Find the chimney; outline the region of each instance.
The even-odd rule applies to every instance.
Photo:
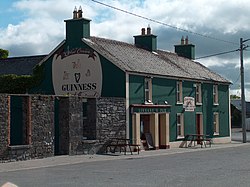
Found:
[[[188,36],[186,36],[185,41],[183,36],[182,36],[181,40],[181,44],[179,45],[175,45],[175,54],[176,52],[178,56],[180,56],[188,58],[192,60],[196,59],[195,58],[195,45],[191,44],[189,44]]]
[[[141,35],[145,35],[145,28],[142,28],[141,31]]]
[[[188,36],[186,36],[185,41],[185,45],[188,45]]]
[[[151,29],[148,25],[147,29],[147,33],[145,35],[145,28],[142,28],[141,31],[141,35],[134,36],[135,46],[141,48],[145,49],[149,51],[156,51],[157,49],[157,36],[156,36],[152,34],[151,33]]]
[[[151,29],[149,25],[148,24],[147,31],[147,35],[151,35]]]
[[[79,46],[80,42],[82,42],[82,38],[89,38],[90,36],[90,20],[82,17],[82,11],[81,5],[78,10],[77,10],[76,6],[73,12],[73,19],[65,20],[66,24],[66,41],[69,47],[75,47]]]
[[[77,16],[78,18],[82,18],[82,12],[83,14],[82,9],[80,5],[78,12],[77,11]]]
[[[181,45],[184,45],[185,43],[184,36],[182,36],[181,39]]]
[[[77,9],[76,6],[73,12],[73,19],[76,19],[78,17],[77,13]]]

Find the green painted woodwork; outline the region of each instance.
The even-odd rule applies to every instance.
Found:
[[[120,69],[112,63],[105,58],[99,54],[100,55],[100,59],[101,61],[103,78],[102,83],[102,92],[101,96],[104,97],[121,97],[125,98],[126,93],[125,89],[125,82],[126,77],[125,76],[125,72]]]
[[[218,111],[219,115],[219,120],[220,132],[218,137],[222,137],[229,136],[229,100],[229,96],[228,85],[218,85],[218,89],[219,105],[213,105],[213,83],[201,83],[202,91],[202,105],[196,105],[195,112],[189,112],[184,110],[182,104],[176,104],[176,80],[161,78],[152,78],[152,102],[155,104],[164,104],[164,101],[167,101],[170,106],[171,104],[170,115],[170,141],[177,141],[176,133],[177,129],[176,123],[176,119],[177,113],[184,113],[184,134],[192,134],[196,133],[196,114],[202,114],[203,118],[203,126],[204,134],[208,134],[213,138],[213,113]],[[129,88],[129,100],[130,104],[140,104],[144,103],[144,78],[146,77],[135,75],[130,75],[129,78],[130,85]],[[193,85],[198,82],[188,81],[182,81],[183,98],[186,97],[195,97],[195,93],[196,89]],[[132,123],[130,120],[130,124]]]
[[[102,67],[103,80],[102,85],[102,92],[101,96],[104,97],[124,97],[125,99],[125,72],[120,69],[112,63],[105,58],[99,54],[100,56],[101,63]],[[52,77],[52,62],[54,54],[52,54],[50,58],[45,62],[41,65],[44,66],[44,78],[39,85],[31,90],[30,93],[32,93],[49,94],[54,95],[54,91]],[[81,46],[80,47],[84,49],[91,49],[91,48],[82,42]],[[62,48],[64,47],[66,46],[62,46]],[[61,50],[60,48],[59,51]]]
[[[185,57],[191,59],[195,59],[195,46],[192,44],[188,44],[184,45],[175,45],[175,53],[176,53],[180,56]]]
[[[129,101],[130,105],[133,104],[140,104],[144,103],[144,77],[141,76],[131,75],[129,77]]]
[[[66,24],[66,38],[67,46],[71,47],[69,48],[74,48],[80,46],[82,42],[82,38],[89,38],[90,36],[90,20],[83,18],[78,18],[80,19],[75,19],[65,20]]]
[[[23,128],[24,130],[23,123],[23,110],[22,101],[22,97],[18,96],[11,96],[11,100],[10,107],[11,111],[10,117],[11,115],[10,128],[10,145],[21,145],[24,143],[23,140]]]
[[[229,127],[224,124],[229,124],[229,112],[226,112],[229,110],[225,110],[229,108],[229,93],[228,86],[223,85],[219,85],[218,88],[218,92],[219,104],[218,106],[214,106],[213,109],[214,112],[218,112],[219,114],[219,137],[229,136],[230,132],[230,131]]]
[[[142,35],[134,36],[135,40],[135,45],[138,47],[151,51],[156,51],[157,49],[157,36],[151,34],[149,35]]]

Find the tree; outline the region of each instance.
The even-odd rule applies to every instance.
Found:
[[[240,99],[240,97],[236,95],[230,95],[230,99]]]
[[[0,59],[8,58],[9,54],[9,52],[10,51],[6,50],[0,48]]]

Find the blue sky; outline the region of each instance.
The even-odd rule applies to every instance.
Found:
[[[182,36],[188,36],[191,43],[196,45],[196,57],[199,57],[232,50],[239,48],[239,40],[241,36],[245,39],[250,38],[250,3],[246,0],[188,0],[130,0],[101,0],[101,2],[122,9],[177,27],[193,32],[185,32],[147,20],[132,16],[112,9],[96,3],[90,0],[0,0],[0,48],[6,49],[10,51],[10,57],[19,56],[47,54],[57,46],[65,37],[65,25],[64,20],[71,18],[74,7],[82,6],[83,12],[83,16],[92,20],[91,25],[91,35],[101,37],[132,43],[133,43],[133,36],[140,34],[141,28],[150,25],[153,33],[158,36],[158,48],[174,52],[174,45],[179,44]],[[235,52],[230,54],[202,59],[198,61],[233,82],[231,87],[232,93],[240,94],[239,89],[240,85],[239,72],[239,53]],[[250,52],[245,51],[244,59],[245,61],[245,71],[249,72],[250,68]],[[250,101],[250,74],[245,72],[246,79],[247,97]],[[229,41],[229,43],[211,39],[191,33],[197,33],[221,40]]]
[[[13,4],[17,1],[13,0],[1,0],[0,3],[0,27],[3,28],[8,26],[8,24],[17,24],[23,20],[24,18],[25,20],[25,16],[24,12],[18,10],[14,8],[12,8]]]

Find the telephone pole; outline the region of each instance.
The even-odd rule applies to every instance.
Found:
[[[242,131],[243,143],[246,143],[246,110],[245,93],[245,89],[244,76],[244,72],[243,55],[243,50],[245,50],[248,46],[243,44],[245,43],[245,42],[250,40],[250,39],[243,40],[243,38],[240,38],[240,66],[241,82],[241,100],[242,116]]]

